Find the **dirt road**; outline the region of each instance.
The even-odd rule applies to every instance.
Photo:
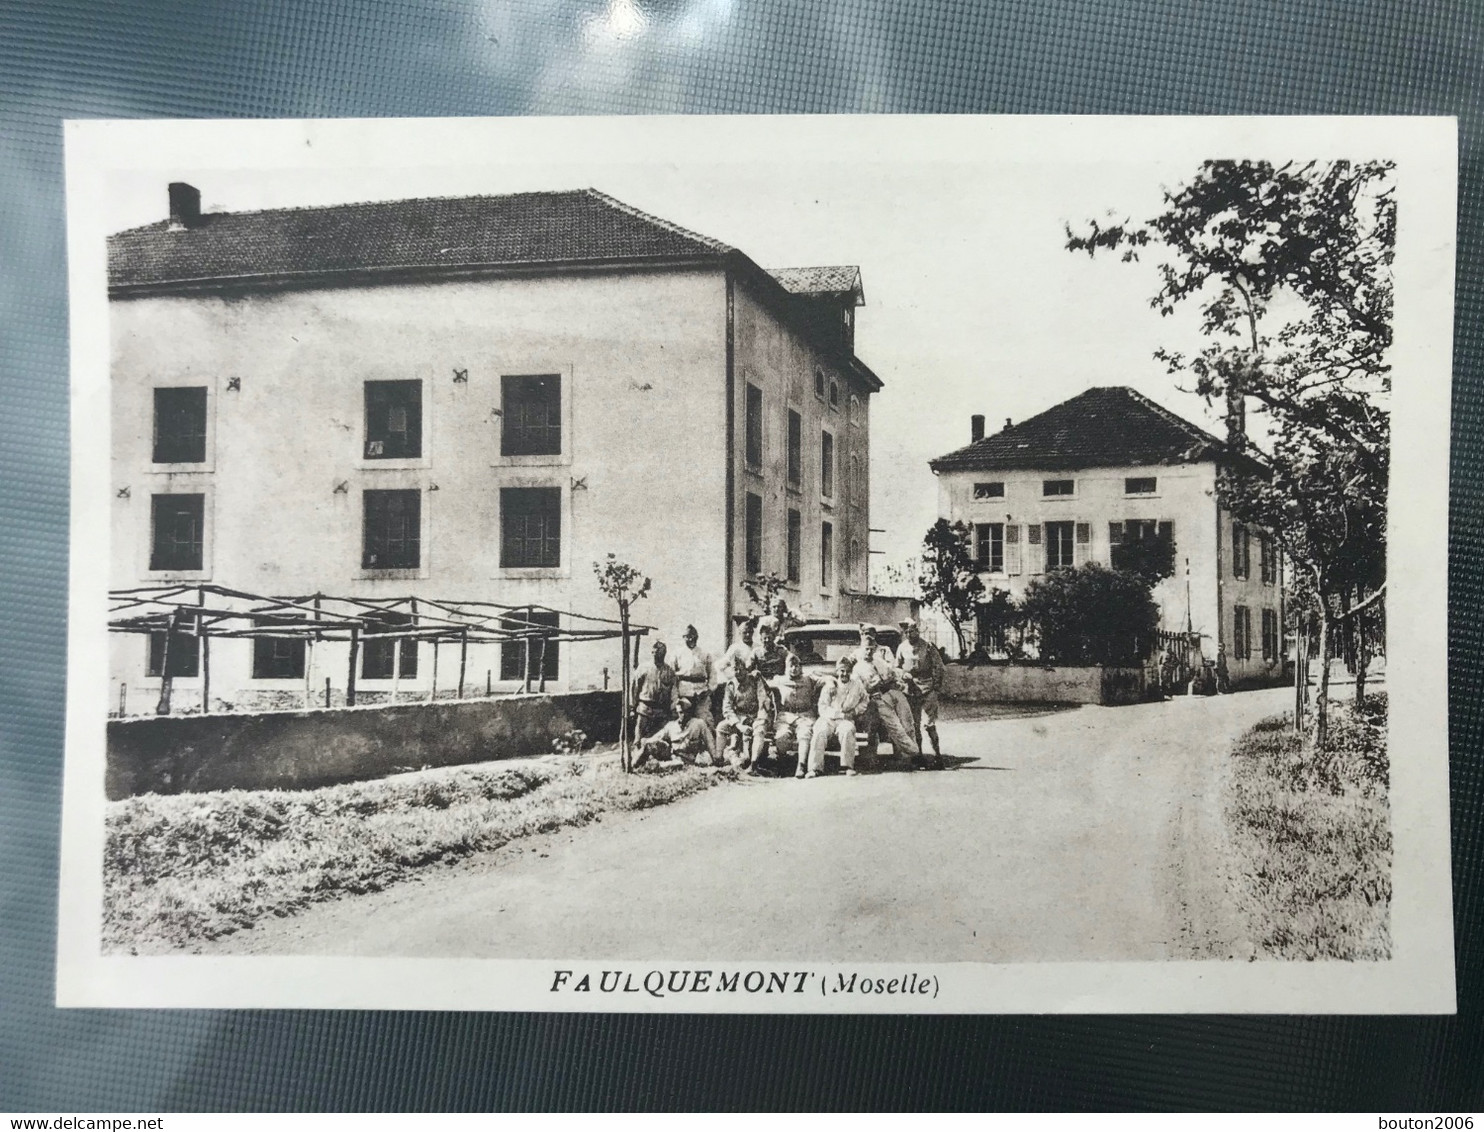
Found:
[[[275,954],[515,957],[909,961],[1149,960],[1247,955],[1250,950],[1228,898],[1220,807],[1226,754],[1234,737],[1254,722],[1282,710],[1292,692],[1277,690],[1118,708],[1087,707],[1020,719],[945,721],[941,731],[953,768],[942,773],[892,771],[806,781],[747,779],[648,813],[609,816],[598,824],[522,843],[376,894],[342,899],[222,940],[210,950]]]

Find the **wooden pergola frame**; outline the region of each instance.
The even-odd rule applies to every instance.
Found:
[[[627,657],[631,638],[643,637],[655,627],[529,604],[515,605],[465,599],[447,600],[413,596],[374,598],[316,594],[289,597],[260,595],[207,583],[182,583],[110,591],[109,632],[164,635],[160,695],[155,714],[169,715],[172,686],[170,652],[181,635],[196,637],[199,650],[203,712],[210,703],[210,641],[214,638],[284,639],[305,641],[309,647],[328,640],[350,643],[346,688],[346,706],[355,706],[357,669],[361,645],[366,639],[427,641],[433,645],[433,665],[428,700],[436,697],[439,644],[459,643],[459,674],[455,698],[463,699],[469,644],[523,643],[523,692],[531,691],[534,659],[539,691],[545,691],[545,656],[550,643],[621,640]],[[312,698],[311,664],[306,662],[306,707]],[[539,613],[555,615],[556,625],[539,623],[529,615]],[[397,625],[389,615],[406,621]]]

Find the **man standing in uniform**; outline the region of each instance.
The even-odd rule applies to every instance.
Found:
[[[904,638],[897,651],[896,662],[901,672],[905,695],[912,715],[915,739],[920,751],[922,744],[922,731],[926,730],[934,751],[933,769],[945,769],[937,730],[939,698],[945,675],[944,662],[936,647],[922,638],[918,624],[915,620],[909,619],[900,622]]]
[[[663,641],[656,640],[652,646],[652,663],[634,675],[632,685],[632,700],[636,716],[636,738],[642,741],[657,733],[672,718],[677,680],[674,669],[666,662],[666,647]]]
[[[714,728],[715,719],[711,709],[710,699],[714,680],[714,668],[711,655],[698,647],[699,634],[694,625],[688,625],[683,636],[683,647],[677,651],[672,663],[676,673],[679,694],[694,699],[696,715]]]
[[[867,623],[860,626],[860,646],[849,655],[854,663],[853,676],[863,684],[870,696],[871,706],[897,757],[910,756],[909,768],[915,768],[920,761],[920,749],[913,738],[912,716],[910,707],[897,685],[897,670],[890,652],[878,645],[878,631],[876,626]]]

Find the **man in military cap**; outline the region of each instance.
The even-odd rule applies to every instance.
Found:
[[[912,715],[915,740],[921,750],[923,729],[927,732],[934,751],[933,769],[944,769],[937,727],[939,708],[939,696],[945,676],[944,662],[936,647],[921,636],[919,625],[913,618],[899,622],[904,636],[896,654],[896,662],[901,674],[902,688]]]
[[[920,749],[914,739],[911,708],[898,686],[899,681],[898,670],[890,651],[878,645],[878,631],[875,625],[864,622],[860,627],[860,645],[850,655],[854,665],[852,675],[866,687],[877,720],[898,757],[907,756],[913,761],[908,766],[916,766],[920,761]]]

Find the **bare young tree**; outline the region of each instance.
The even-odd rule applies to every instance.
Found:
[[[593,566],[600,590],[618,605],[623,653],[620,671],[621,684],[620,759],[622,771],[628,774],[632,768],[630,724],[632,675],[631,671],[630,612],[634,603],[647,597],[651,589],[652,580],[630,565],[620,561],[610,552],[604,562],[595,562]]]

